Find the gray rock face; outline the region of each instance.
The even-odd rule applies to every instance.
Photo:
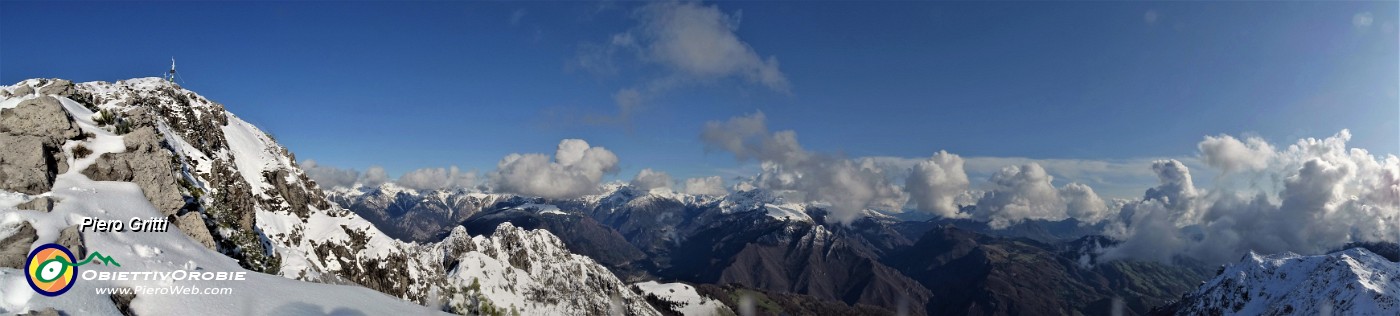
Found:
[[[57,95],[64,96],[71,95],[75,90],[71,81],[63,79],[58,79],[51,81],[46,85],[38,89],[40,94]]]
[[[36,230],[26,221],[20,223],[13,234],[3,237],[0,241],[0,267],[5,267],[19,269],[23,269],[25,260],[32,244],[37,238]]]
[[[30,87],[26,85],[25,86],[21,86],[15,89],[13,95],[17,96],[21,96],[30,94],[34,92],[34,90]]]
[[[217,251],[217,247],[213,238],[202,218],[198,212],[189,212],[184,215],[179,216],[173,220],[176,227],[208,249]]]
[[[37,97],[22,102],[14,108],[0,111],[0,133],[24,136],[42,136],[61,145],[62,141],[75,138],[81,134],[75,123],[56,98],[49,96]]]
[[[4,133],[0,133],[0,152],[0,189],[30,194],[39,194],[50,191],[55,177],[60,173],[66,171],[67,166],[63,159],[60,147],[47,144],[43,137],[31,136],[17,136]]]
[[[109,299],[114,303],[121,314],[125,316],[131,316],[136,315],[134,311],[132,311],[130,305],[137,295],[127,288],[129,290],[118,290],[118,293],[109,294]]]
[[[14,108],[0,110],[0,147],[6,150],[0,150],[0,188],[29,194],[39,194],[49,191],[57,174],[67,171],[67,163],[62,154],[61,146],[66,140],[74,138],[81,134],[77,126],[55,98],[47,96],[23,101]]]
[[[123,136],[127,151],[122,153],[105,153],[90,167],[81,172],[91,179],[99,181],[114,181],[133,182],[142,188],[143,193],[152,204],[166,215],[173,215],[186,204],[172,169],[172,153],[163,146],[163,138],[157,134],[154,128],[143,127]]]
[[[87,254],[84,240],[77,224],[66,228],[61,231],[56,243],[69,249],[76,256],[75,259],[85,258]]]
[[[53,198],[45,196],[46,197],[39,197],[18,205],[17,208],[24,210],[33,210],[45,212],[50,212],[58,201]]]

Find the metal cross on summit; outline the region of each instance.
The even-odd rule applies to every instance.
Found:
[[[166,78],[169,82],[174,83],[176,72],[175,64],[175,60],[173,56],[171,62],[172,62],[171,67],[166,76]]]

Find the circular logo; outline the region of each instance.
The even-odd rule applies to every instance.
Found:
[[[43,295],[52,297],[63,294],[73,286],[77,272],[77,267],[74,263],[76,258],[66,247],[52,243],[42,245],[30,252],[25,267],[28,282],[32,289]]]

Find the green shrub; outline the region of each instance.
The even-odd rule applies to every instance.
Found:
[[[129,121],[123,118],[118,114],[108,109],[103,109],[94,114],[92,120],[100,126],[105,126],[112,125],[113,127],[112,131],[120,136],[131,132],[134,128]]]
[[[82,144],[77,144],[72,150],[74,157],[79,159],[84,158],[93,153],[92,151]]]
[[[102,109],[91,119],[100,126],[104,126],[113,124],[117,120],[117,116],[108,109]]]
[[[133,128],[129,121],[119,118],[114,128],[113,132],[119,135],[123,135],[132,132]]]

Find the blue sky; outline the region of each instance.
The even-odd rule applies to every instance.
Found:
[[[1346,127],[1354,135],[1349,145],[1381,153],[1400,153],[1400,60],[1396,2],[1071,2],[1067,3],[885,2],[718,2],[687,5],[718,12],[736,39],[757,58],[738,65],[689,64],[671,57],[641,54],[635,47],[665,41],[666,32],[649,40],[646,3],[620,2],[254,2],[5,2],[0,2],[0,82],[11,83],[36,76],[105,81],[160,75],[172,55],[178,57],[184,84],[267,131],[303,159],[312,158],[325,165],[360,169],[379,164],[395,175],[423,167],[457,166],[489,172],[509,153],[551,153],[562,138],[582,138],[621,157],[619,179],[629,179],[644,167],[664,170],[679,178],[752,172],[756,165],[707,148],[698,136],[706,123],[763,111],[770,129],[795,131],[806,149],[849,156],[926,157],[941,149],[967,157],[1018,157],[1134,163],[1157,157],[1193,157],[1204,135],[1254,135],[1283,146],[1303,137],[1327,137]],[[1133,195],[1146,186],[1133,184],[1098,183],[1111,196]],[[614,96],[631,88],[644,96],[633,110],[623,110]],[[621,33],[637,37],[634,44],[619,40]]]

